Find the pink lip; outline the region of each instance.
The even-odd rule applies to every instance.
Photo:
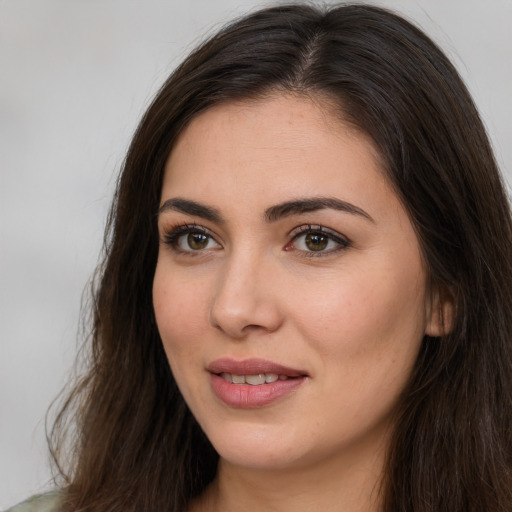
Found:
[[[234,408],[256,408],[265,406],[291,393],[304,383],[308,376],[305,372],[287,367],[269,361],[257,359],[251,359],[240,361],[226,358],[217,360],[210,364],[207,369],[211,375],[211,383],[214,394],[225,404]],[[272,373],[288,377],[287,379],[255,386],[248,384],[234,384],[227,381],[219,375],[223,372],[237,375],[253,375],[261,373]]]
[[[262,373],[274,373],[280,375],[284,375],[288,377],[292,377],[307,376],[306,372],[288,367],[269,361],[261,359],[248,359],[239,361],[228,358],[224,358],[213,361],[207,368],[210,373],[219,374],[224,372],[239,375],[252,375]]]

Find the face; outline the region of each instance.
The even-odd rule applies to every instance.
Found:
[[[425,271],[417,238],[404,208],[387,181],[371,142],[327,113],[320,103],[292,96],[278,95],[261,101],[221,104],[195,118],[181,135],[166,164],[159,217],[160,248],[152,293],[157,322],[172,372],[189,407],[224,462],[238,466],[275,469],[315,464],[328,459],[362,458],[382,446],[391,426],[394,407],[414,364],[423,336],[430,326]]]

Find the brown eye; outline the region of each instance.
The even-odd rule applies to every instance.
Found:
[[[215,249],[219,249],[221,247],[211,235],[197,227],[181,226],[167,235],[165,238],[167,244],[174,248],[179,252],[184,253],[189,253]]]
[[[328,237],[319,233],[310,233],[305,236],[304,243],[310,251],[321,251],[326,249],[328,245],[329,241]]]
[[[291,242],[286,246],[286,250],[293,250],[300,251],[303,255],[311,256],[316,255],[320,256],[325,255],[332,254],[350,247],[350,241],[342,235],[327,228],[321,227],[313,227],[309,225],[306,227],[301,227],[301,231],[293,237]]]
[[[207,248],[210,237],[202,233],[189,233],[187,237],[187,243],[189,248],[193,250],[201,250]]]

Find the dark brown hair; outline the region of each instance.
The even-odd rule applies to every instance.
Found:
[[[199,495],[216,474],[217,455],[185,405],[170,371],[155,323],[152,302],[152,283],[158,252],[157,217],[164,165],[178,135],[192,118],[213,105],[232,100],[262,97],[276,91],[328,98],[336,111],[347,121],[372,138],[382,158],[387,176],[407,209],[422,247],[431,283],[452,296],[457,313],[450,333],[440,338],[425,338],[416,364],[397,411],[396,423],[382,486],[384,511],[493,512],[512,510],[512,363],[511,359],[512,307],[512,230],[509,205],[482,122],[466,88],[448,59],[424,33],[400,17],[380,8],[360,4],[321,9],[301,4],[264,9],[232,23],[195,50],[164,84],[144,116],[134,136],[123,167],[108,224],[104,260],[93,296],[93,321],[88,371],[72,392],[56,422],[55,439],[64,431],[67,417],[76,421],[73,458],[65,479],[67,511],[184,511],[191,497]]]

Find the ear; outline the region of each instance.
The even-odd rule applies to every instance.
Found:
[[[434,285],[431,290],[430,303],[427,312],[425,335],[432,337],[439,337],[449,334],[453,328],[455,320],[455,299],[453,291],[447,285]]]

